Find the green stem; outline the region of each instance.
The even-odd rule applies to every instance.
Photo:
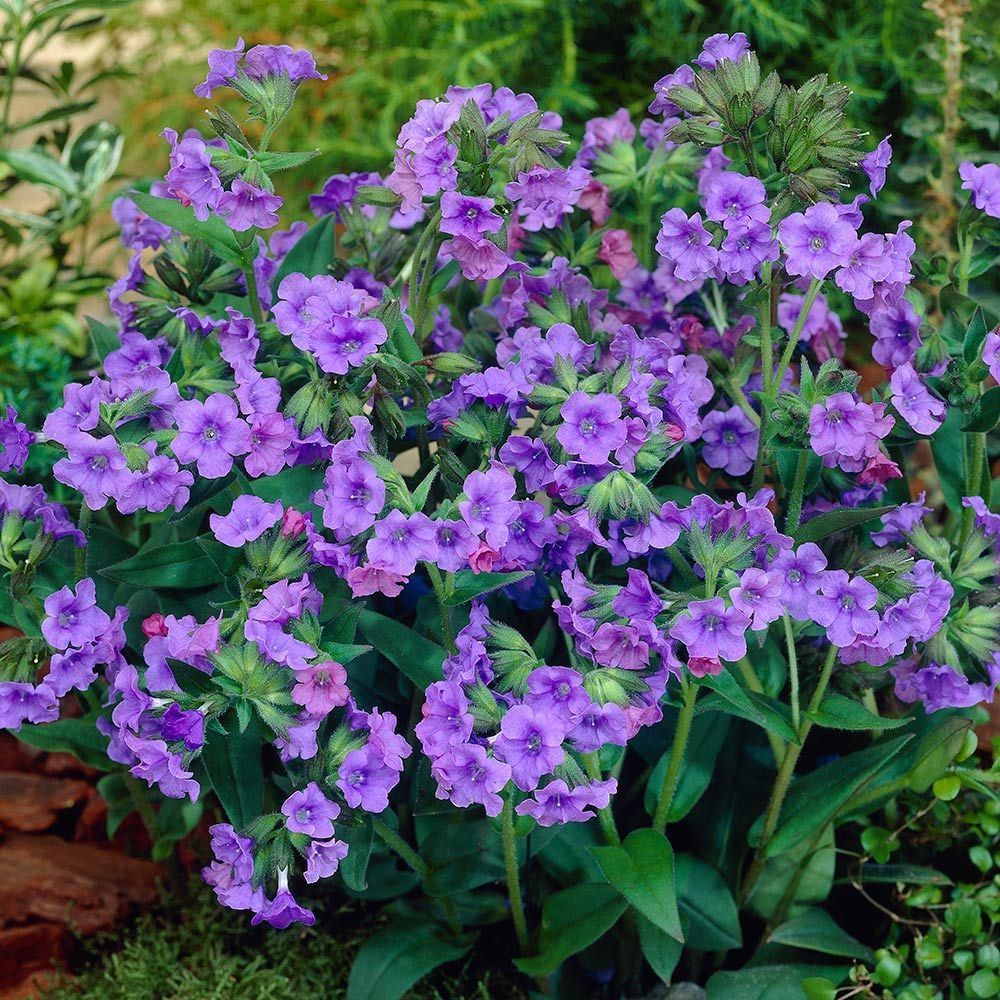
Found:
[[[408,308],[414,321],[414,335],[419,343],[421,336],[421,326],[418,320],[422,295],[425,295],[424,288],[428,286],[433,275],[433,258],[425,262],[424,258],[428,256],[428,247],[440,238],[439,227],[441,216],[439,208],[430,217],[420,236],[412,258],[409,280]]]
[[[744,657],[737,662],[737,666],[748,689],[753,693],[764,694],[764,688],[748,657]],[[766,730],[766,734],[775,762],[776,766],[780,765],[784,751],[784,746],[780,738],[770,730]]]
[[[785,752],[771,794],[765,815],[761,837],[753,861],[742,886],[741,900],[746,901],[750,896],[763,871],[767,858],[766,849],[777,828],[783,803],[791,783],[795,768],[805,742],[813,724],[808,717],[801,724],[798,731],[798,743],[786,745]],[[815,690],[807,711],[807,715],[817,710],[829,684],[837,657],[837,647],[831,646]]]
[[[800,725],[800,710],[799,677],[795,641],[790,617],[786,612],[783,616],[783,624],[786,641],[787,656],[790,678],[792,725],[797,731]]]
[[[516,840],[514,828],[514,807],[512,797],[505,797],[501,818],[503,849],[509,900],[520,953],[527,954],[529,950],[529,937],[521,891]]]
[[[621,841],[614,818],[610,803],[606,807],[598,809],[598,818],[607,843],[613,846],[620,845]],[[588,775],[594,781],[599,781],[603,778],[597,751],[593,751],[582,755]]]
[[[969,279],[969,271],[974,244],[974,240],[968,233],[964,233],[960,230],[957,235],[957,239],[959,247],[959,257],[957,268],[958,289],[961,295],[968,295]]]
[[[794,328],[789,337],[771,384],[770,397],[775,397],[779,391],[786,371],[791,363],[791,359],[809,314],[822,285],[822,279],[813,279],[807,291]]]
[[[142,820],[150,839],[155,843],[159,838],[159,829],[155,813],[150,802],[145,788],[139,780],[126,771],[122,776],[124,783],[135,806]]]
[[[424,564],[426,568],[434,590],[438,605],[444,642],[446,647],[450,653],[454,653],[456,649],[456,639],[451,607],[446,602],[447,592],[444,580],[438,567],[434,564],[429,562]]]
[[[242,270],[245,278],[248,302],[252,319],[259,326],[264,324],[264,317],[260,301],[256,277],[252,259],[243,265]]]
[[[697,585],[702,583],[695,573],[689,561],[676,545],[668,547],[667,551],[673,567],[678,569],[685,578],[686,583]]]
[[[792,535],[798,527],[801,515],[805,482],[812,453],[806,449],[801,449],[798,455],[785,523],[785,533]]]
[[[75,554],[75,574],[78,581],[86,576],[86,564],[89,542],[89,528],[92,517],[92,510],[83,502],[78,522],[78,527],[85,537],[85,542],[84,546],[77,548]]]
[[[660,791],[651,827],[661,833],[665,831],[671,806],[680,778],[680,774],[692,723],[698,690],[697,683],[682,678],[683,703],[679,713],[670,756]]]
[[[965,495],[971,497],[979,494],[981,485],[981,473],[986,455],[986,432],[973,432],[971,436],[971,453],[969,457],[969,464],[966,470],[966,484]],[[962,523],[959,541],[959,548],[965,545],[974,525],[974,511],[970,508],[964,508],[962,514]]]
[[[422,878],[426,878],[429,873],[429,867],[412,847],[395,831],[378,819],[373,819],[373,830],[388,848],[398,855],[408,866]]]

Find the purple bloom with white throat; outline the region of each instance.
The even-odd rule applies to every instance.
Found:
[[[944,421],[946,412],[945,404],[930,393],[911,364],[907,363],[897,368],[890,377],[890,386],[892,390],[892,402],[897,411],[916,433],[925,436],[933,435]]]
[[[42,634],[51,647],[63,651],[70,647],[81,647],[98,639],[112,625],[108,614],[97,606],[95,582],[90,578],[83,578],[77,585],[75,593],[67,586],[46,598],[44,604],[46,616],[41,625]]]
[[[568,453],[591,465],[600,465],[608,461],[610,453],[626,443],[628,432],[625,422],[621,418],[622,412],[621,401],[607,392],[592,396],[577,390],[562,405],[560,411],[562,423],[556,434],[557,439]]]
[[[334,836],[333,822],[341,812],[339,806],[327,798],[315,782],[310,782],[304,789],[294,792],[286,799],[281,808],[281,812],[286,818],[286,826],[289,831],[306,835],[316,840],[328,840]]]
[[[702,422],[703,460],[712,468],[721,469],[731,475],[742,476],[751,469],[756,457],[759,431],[739,407],[734,406],[726,411],[714,410],[707,414]]]
[[[269,229],[278,224],[277,212],[284,201],[281,197],[246,182],[239,177],[233,180],[231,189],[220,197],[216,207],[218,213],[225,216],[227,223],[232,230],[242,232],[252,228]]]
[[[217,540],[226,546],[240,548],[247,543],[255,540],[280,521],[284,512],[281,502],[277,500],[271,503],[253,495],[244,495],[236,498],[227,515],[212,514],[209,519],[211,529]]]
[[[795,213],[782,219],[778,227],[778,236],[787,253],[786,270],[792,275],[823,279],[833,270],[848,263],[856,238],[856,230],[829,202],[821,202],[811,206],[803,213]]]
[[[718,251],[711,243],[711,237],[701,220],[700,213],[688,217],[681,208],[672,208],[663,215],[655,249],[659,255],[675,265],[675,276],[682,281],[692,281],[709,277],[718,260]]]
[[[220,478],[228,474],[233,464],[233,458],[249,452],[251,443],[250,427],[239,416],[236,403],[223,393],[214,393],[203,402],[192,400],[180,402],[174,409],[179,432],[171,444],[175,457],[184,464],[196,463],[199,474],[210,479]]]
[[[959,165],[959,174],[962,180],[962,189],[972,192],[972,201],[975,207],[989,216],[1000,219],[1000,165],[993,163],[987,163],[977,167],[967,160]]]
[[[832,570],[825,573],[819,594],[813,596],[810,602],[810,609],[814,620],[826,629],[826,635],[832,644],[839,647],[848,646],[857,639],[874,636],[878,627],[878,617],[873,610],[879,594],[873,585],[861,577],[851,577],[843,570]]]
[[[770,210],[765,203],[766,193],[764,186],[759,179],[732,171],[723,171],[715,180],[703,201],[706,217],[715,222],[721,222],[727,230],[734,226],[751,221],[767,223],[770,217]]]
[[[494,210],[495,200],[487,197],[474,197],[456,192],[448,191],[442,195],[440,204],[442,217],[440,226],[441,232],[454,236],[462,236],[475,242],[486,233],[497,233],[502,229],[503,219]]]
[[[692,601],[670,630],[670,636],[685,644],[691,656],[709,659],[716,658],[734,662],[746,655],[745,633],[750,625],[750,617],[737,608],[727,607],[721,596],[704,600]]]
[[[530,791],[537,787],[540,780],[544,775],[551,773],[566,757],[561,743],[565,737],[564,722],[555,712],[539,707],[534,708],[527,705],[517,705],[507,711],[501,723],[501,730],[494,743],[494,749],[498,756],[510,766],[514,783],[523,791]]]
[[[458,508],[464,521],[474,533],[483,537],[488,544],[498,549],[508,541],[510,524],[518,515],[520,508],[513,498],[516,488],[513,476],[504,468],[495,466],[484,472],[475,471],[467,476],[462,489],[467,499],[459,501]]]
[[[423,513],[415,513],[408,516],[398,509],[394,509],[375,525],[374,537],[368,541],[366,548],[367,557],[371,563],[404,576],[412,574],[418,562],[432,560],[436,554],[434,524]]]

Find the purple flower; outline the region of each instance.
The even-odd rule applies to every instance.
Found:
[[[531,815],[541,827],[572,822],[585,822],[596,817],[590,808],[606,808],[618,785],[614,778],[576,786],[571,789],[564,779],[556,779],[534,792],[534,797],[519,804],[515,811],[520,815]]]
[[[243,78],[259,81],[284,74],[292,84],[296,85],[306,79],[328,79],[325,75],[317,73],[313,56],[306,50],[293,50],[289,45],[258,45],[246,52],[244,41],[240,37],[235,48],[230,50],[215,49],[210,52],[208,58],[209,72],[205,81],[194,89],[195,94],[204,98],[211,97],[213,90],[225,86],[234,86]]]
[[[731,475],[740,476],[749,471],[755,461],[759,431],[739,407],[735,406],[726,411],[714,410],[706,415],[702,423],[702,438],[705,443],[702,452],[703,459],[712,468],[722,469]]]
[[[815,543],[806,542],[793,551],[789,549],[778,553],[771,567],[772,574],[779,574],[782,583],[780,599],[783,605],[791,617],[799,621],[811,621],[810,599],[818,593],[827,565],[827,558]]]
[[[511,777],[511,766],[489,756],[484,747],[476,744],[461,744],[450,749],[433,761],[431,769],[438,787],[436,794],[439,799],[448,799],[455,805],[462,808],[475,804],[482,805],[488,816],[497,816],[502,809],[503,801],[498,792],[506,786]]]
[[[825,278],[834,268],[847,264],[856,240],[856,231],[829,202],[821,202],[811,206],[803,213],[795,213],[782,219],[778,227],[778,234],[787,256],[786,269],[790,275],[807,276],[818,279]]]
[[[471,239],[464,235],[457,235],[441,245],[441,254],[447,259],[458,260],[462,275],[470,280],[491,280],[503,276],[514,262],[498,245],[485,238]]]
[[[369,561],[378,566],[406,576],[413,572],[417,562],[434,560],[435,552],[435,529],[433,523],[423,513],[415,513],[408,516],[395,508],[383,519],[376,523],[374,537],[367,542],[366,551]]]
[[[526,491],[533,493],[551,483],[556,465],[543,441],[519,435],[511,435],[500,449],[499,458],[508,465],[524,475]]]
[[[340,807],[326,797],[315,782],[310,782],[304,789],[293,792],[282,805],[281,812],[286,818],[286,826],[289,831],[306,835],[316,840],[328,840],[334,836],[333,820],[340,814]]]
[[[885,185],[887,169],[891,162],[893,152],[890,144],[891,134],[880,141],[875,149],[863,157],[859,165],[869,179],[871,195],[874,199]]]
[[[608,461],[611,452],[625,444],[627,437],[627,427],[621,419],[622,407],[618,398],[605,392],[592,397],[581,391],[576,391],[561,405],[560,414],[562,422],[556,434],[556,438],[569,454],[577,457],[586,464],[600,465]]]
[[[772,237],[770,226],[753,220],[742,223],[738,223],[728,227],[727,233],[718,251],[717,268],[731,283],[739,285],[745,284],[754,279],[758,273],[761,264],[768,261],[777,261],[779,254],[778,242]]]
[[[993,218],[1000,218],[1000,164],[988,163],[978,167],[966,160],[959,165],[959,174],[963,182],[961,188],[972,192],[972,200],[975,207]]]
[[[216,824],[209,828],[211,848],[214,856],[213,862],[201,871],[203,882],[212,886],[220,903],[229,908],[238,910],[259,909],[264,901],[262,890],[254,888],[252,883],[254,870],[253,841],[249,838],[240,836],[230,824]]]
[[[388,806],[388,794],[398,781],[399,772],[387,766],[382,755],[373,746],[369,745],[360,749],[349,751],[339,768],[337,786],[344,795],[349,806],[377,814],[383,812]]]
[[[456,572],[469,566],[469,560],[480,544],[480,540],[463,520],[448,520],[434,521],[435,529],[436,561],[439,567],[447,572]]]
[[[810,444],[817,454],[835,461],[846,469],[845,463],[858,462],[873,457],[877,450],[878,440],[889,432],[893,424],[892,418],[883,418],[884,404],[870,405],[856,399],[850,392],[834,393],[822,403],[814,404],[810,412],[809,426]],[[860,468],[847,471],[861,471]]]
[[[750,628],[754,631],[762,630],[782,616],[783,610],[780,598],[783,582],[781,573],[768,572],[752,567],[745,570],[740,574],[738,587],[732,589],[729,595],[733,606],[751,618]]]
[[[892,390],[892,402],[897,411],[915,432],[924,436],[932,436],[944,421],[946,410],[945,404],[931,395],[910,363],[906,363],[895,370],[890,377],[890,386]]]
[[[171,145],[170,168],[165,177],[168,193],[186,206],[191,206],[199,220],[206,221],[211,211],[216,207],[223,192],[222,182],[218,170],[213,166],[207,143],[195,132],[188,133],[179,141],[175,130],[167,128],[161,134]]]
[[[841,570],[826,571],[818,594],[812,597],[810,608],[813,619],[826,629],[826,636],[833,645],[840,647],[848,646],[857,639],[874,635],[880,622],[873,610],[879,594],[873,585],[861,577],[850,578],[846,572]]]
[[[53,474],[57,480],[80,491],[88,507],[93,510],[101,509],[110,497],[118,495],[125,490],[131,478],[127,468],[127,461],[113,436],[94,438],[84,433],[77,433],[66,441],[68,457],[58,461],[53,468]]]
[[[63,651],[70,647],[82,647],[98,639],[112,625],[109,616],[97,606],[95,582],[90,578],[83,578],[77,585],[75,593],[66,585],[44,600],[46,616],[41,625],[42,634],[51,647]]]
[[[745,33],[738,32],[730,35],[723,33],[714,34],[705,40],[702,51],[694,61],[695,65],[706,70],[715,70],[720,61],[727,60],[737,64],[749,51],[749,42]]]
[[[178,512],[187,504],[194,478],[188,470],[181,470],[175,460],[165,455],[153,455],[149,460],[145,470],[132,471],[128,483],[119,493],[116,499],[117,508],[121,514],[131,514],[141,509],[153,512],[161,512],[172,506]]]
[[[277,500],[270,504],[258,497],[250,495],[243,495],[236,498],[228,514],[224,516],[213,513],[209,519],[211,529],[217,540],[228,547],[241,548],[247,543],[255,540],[280,521],[284,512],[281,502]]]
[[[0,420],[0,472],[8,472],[12,470],[22,473],[28,454],[28,448],[34,440],[34,434],[27,430],[26,426],[17,420],[17,411],[12,405],[8,404],[5,418]]]
[[[952,666],[945,664],[930,663],[918,670],[914,661],[906,661],[890,669],[895,681],[895,694],[905,702],[923,701],[926,711],[933,712],[947,708],[966,708],[992,701],[1000,680],[1000,654],[994,653],[986,665],[988,682],[972,682]]]
[[[516,705],[507,711],[502,720],[500,733],[494,741],[494,752],[510,766],[514,783],[523,791],[530,791],[537,787],[542,776],[552,773],[566,756],[561,744],[566,734],[563,721],[555,712],[536,706]]]
[[[347,684],[347,674],[345,668],[337,662],[328,660],[296,672],[296,682],[291,692],[292,701],[303,707],[305,711],[314,716],[325,716],[335,708],[347,704],[350,693]]]
[[[517,180],[506,184],[505,194],[515,205],[522,229],[533,232],[557,227],[563,218],[577,203],[590,177],[589,171],[578,166],[548,168],[540,165],[519,174]]]
[[[685,644],[691,656],[707,659],[717,658],[736,662],[746,655],[745,633],[750,624],[750,618],[741,610],[727,606],[720,596],[704,600],[692,601],[670,629],[670,636]]]
[[[360,459],[344,464],[339,463],[329,466],[325,475],[325,489],[316,494],[316,501],[323,509],[323,524],[340,537],[357,536],[370,528],[384,507],[386,495],[385,485],[369,462]]]
[[[576,671],[566,667],[554,666],[545,666],[534,669],[528,676],[526,682],[527,692],[524,704],[548,710],[567,720],[579,718],[591,703],[591,698],[584,687],[582,679]]]
[[[669,116],[679,115],[680,109],[667,96],[670,89],[676,86],[692,87],[695,79],[694,69],[684,63],[673,72],[659,79],[653,86],[654,98],[647,108],[651,114],[663,114]]]
[[[265,901],[264,905],[255,913],[251,920],[251,927],[264,922],[277,929],[285,929],[294,923],[300,923],[306,926],[312,926],[315,922],[315,916],[313,912],[301,906],[286,887],[277,892],[273,900]]]
[[[227,224],[233,231],[242,232],[253,228],[268,229],[278,224],[277,211],[284,202],[281,197],[246,182],[242,178],[238,177],[233,180],[231,190],[224,193],[217,202],[216,211],[226,217]]]
[[[236,403],[223,393],[213,393],[203,402],[193,400],[180,402],[174,410],[179,431],[171,446],[176,457],[183,464],[196,463],[199,474],[210,479],[221,478],[229,473],[235,456],[246,454],[250,449],[250,427],[239,417]]]
[[[991,375],[994,379],[1000,382],[1000,333],[995,330],[988,333],[985,340],[983,348],[982,357],[983,363],[987,365]]]
[[[764,186],[759,179],[732,171],[722,171],[715,180],[703,202],[706,218],[723,224],[727,230],[750,221],[768,223],[770,216],[770,209],[765,205],[766,193]]]
[[[148,740],[127,731],[122,734],[123,743],[138,757],[139,762],[131,767],[131,773],[136,777],[146,781],[150,787],[156,786],[164,796],[171,798],[181,798],[188,796],[192,802],[197,800],[200,788],[192,773],[184,769],[182,754],[171,752],[163,740]]]
[[[663,215],[655,246],[658,254],[675,265],[674,272],[676,277],[683,281],[695,281],[709,276],[718,261],[718,250],[711,245],[711,236],[705,228],[698,213],[688,217],[681,208],[672,208]]]
[[[440,204],[442,216],[440,227],[441,232],[454,236],[462,236],[474,242],[487,233],[497,233],[501,230],[503,223],[502,217],[493,211],[495,200],[487,197],[473,197],[456,192],[448,191],[442,195]]]
[[[499,549],[508,541],[511,523],[518,515],[520,508],[513,500],[516,486],[513,476],[502,467],[494,466],[485,472],[475,471],[467,476],[462,489],[467,499],[458,502],[458,507],[463,519],[472,531],[483,537],[490,546]]]
[[[875,283],[888,279],[892,266],[885,238],[878,234],[868,233],[854,241],[845,265],[838,270],[835,279],[836,285],[859,301],[870,299],[874,296]]]
[[[337,871],[339,864],[348,853],[348,844],[336,840],[320,841],[313,840],[307,848],[305,854],[307,865],[303,873],[306,883],[313,884],[322,879],[330,877]]]
[[[913,530],[926,514],[931,513],[931,508],[925,506],[926,493],[922,491],[915,501],[909,502],[886,514],[880,519],[882,526],[878,531],[871,532],[870,536],[873,543],[879,547],[902,542],[905,534]]]
[[[322,370],[334,374],[346,374],[351,367],[358,367],[387,340],[388,334],[382,322],[372,317],[334,316],[329,327],[314,331],[311,339],[310,348]]]
[[[59,715],[59,707],[56,694],[48,684],[43,683],[36,686],[27,682],[2,681],[0,685],[0,728],[17,731],[24,722],[35,724],[57,721]]]
[[[897,302],[876,308],[870,315],[870,331],[877,340],[872,349],[872,357],[880,364],[893,368],[913,360],[922,342],[919,334],[920,320],[913,305],[906,299],[900,298]]]

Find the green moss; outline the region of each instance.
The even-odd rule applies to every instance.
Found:
[[[286,931],[250,927],[248,915],[222,909],[206,887],[195,881],[166,897],[156,910],[140,918],[124,934],[103,936],[84,943],[84,963],[76,978],[68,977],[44,993],[44,1000],[298,1000],[304,996],[336,1000],[345,997],[351,964],[358,947],[382,923],[373,912],[351,903],[338,906],[334,896],[316,905],[317,923],[313,928],[291,928]],[[491,1000],[495,997],[514,1000],[523,994],[510,982],[491,984],[492,976],[480,977],[466,966],[448,969],[409,994],[412,1000]]]

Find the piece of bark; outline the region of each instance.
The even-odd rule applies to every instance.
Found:
[[[64,924],[81,934],[90,934],[109,928],[134,905],[149,905],[156,899],[159,868],[151,862],[129,857],[117,851],[94,845],[70,842],[48,835],[12,835],[0,844],[0,928],[40,921]]]
[[[18,985],[32,972],[51,969],[54,962],[65,962],[71,935],[67,928],[54,923],[38,923],[0,930],[0,988],[5,990]]]
[[[82,780],[49,777],[41,775],[20,772],[0,771],[0,828],[11,829],[24,832],[40,832],[50,829],[56,822],[61,812],[74,807],[87,797],[90,786]]]

